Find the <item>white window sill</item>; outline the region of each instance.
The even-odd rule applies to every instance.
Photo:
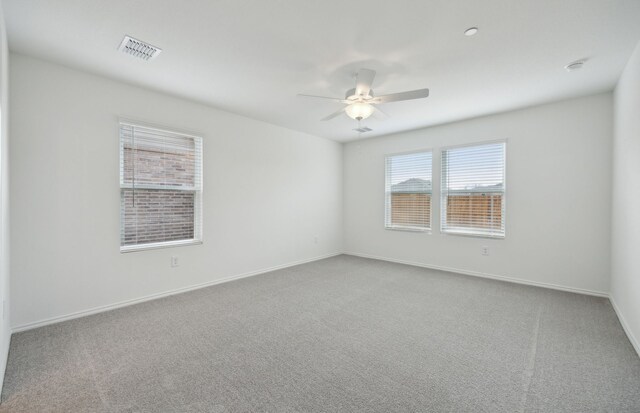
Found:
[[[396,231],[413,232],[426,233],[430,234],[432,232],[430,228],[409,227],[395,226],[385,226],[385,229],[388,230]]]
[[[192,239],[190,240],[186,240],[163,242],[142,244],[136,245],[120,246],[120,253],[126,253],[140,251],[156,249],[176,247],[194,245],[198,245],[203,244],[201,240]]]
[[[505,234],[490,234],[478,232],[459,230],[460,231],[452,230],[441,230],[441,235],[447,235],[462,236],[478,238],[501,239],[505,238]]]

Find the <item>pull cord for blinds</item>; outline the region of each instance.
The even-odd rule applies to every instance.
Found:
[[[132,207],[136,208],[135,207],[135,185],[136,167],[135,169],[136,164],[137,150],[135,146],[135,126],[132,126],[132,155],[133,159],[132,166]]]

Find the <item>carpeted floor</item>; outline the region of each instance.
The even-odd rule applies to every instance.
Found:
[[[624,333],[607,299],[512,284],[349,256],[340,256],[17,334],[12,341],[0,412],[235,412],[239,411],[300,412],[332,411],[359,412],[640,412],[640,360]]]

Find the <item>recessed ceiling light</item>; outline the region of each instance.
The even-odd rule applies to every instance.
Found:
[[[575,71],[580,69],[584,67],[585,62],[584,60],[580,60],[571,63],[565,66],[565,69],[569,72]]]
[[[471,27],[464,31],[464,34],[467,36],[471,36],[475,35],[478,31],[478,28],[476,27]]]

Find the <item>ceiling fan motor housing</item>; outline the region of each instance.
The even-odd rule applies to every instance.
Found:
[[[353,88],[346,91],[345,98],[347,100],[357,100],[361,98],[366,100],[374,97],[374,94],[372,89],[369,90],[368,96],[358,96],[356,93],[356,88]]]

